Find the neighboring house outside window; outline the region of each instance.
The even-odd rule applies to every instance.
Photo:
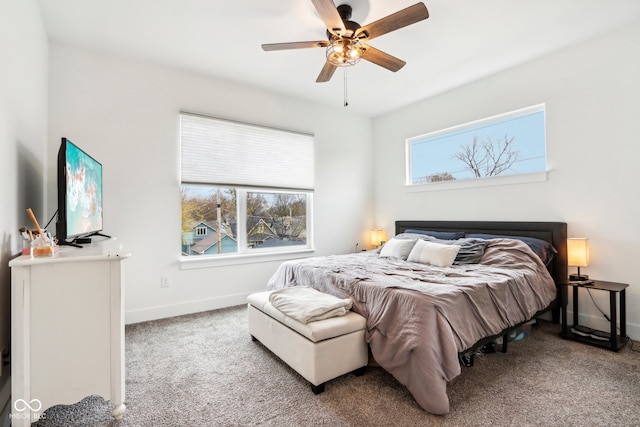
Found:
[[[186,233],[191,237],[187,245],[183,240],[182,251],[183,255],[212,255],[220,253],[233,253],[237,252],[237,241],[232,236],[231,232],[227,232],[228,227],[224,225],[221,228],[221,234],[219,237],[215,224],[199,223],[190,228],[191,231]],[[218,240],[222,242],[218,246]],[[217,251],[220,247],[220,252]]]

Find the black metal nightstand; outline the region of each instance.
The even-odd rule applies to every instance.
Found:
[[[592,345],[609,349],[616,352],[625,346],[628,341],[626,334],[626,298],[625,291],[629,284],[627,284],[594,280],[592,284],[573,283],[569,282],[561,285],[562,297],[562,329],[561,334],[562,338],[583,342]],[[588,289],[600,290],[609,292],[610,300],[610,332],[601,331],[579,325],[578,320],[578,289],[582,287]],[[568,324],[567,313],[568,290],[569,286],[573,287],[573,324],[570,328]],[[616,325],[618,318],[616,300],[616,294],[619,294],[619,315],[620,333],[618,336]]]

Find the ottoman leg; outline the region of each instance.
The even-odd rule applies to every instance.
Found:
[[[356,376],[360,376],[364,375],[366,371],[366,367],[362,367],[353,371],[353,374]]]
[[[311,384],[311,389],[313,392],[313,393],[317,395],[324,392],[325,388],[325,383],[321,383],[323,384],[317,385]]]

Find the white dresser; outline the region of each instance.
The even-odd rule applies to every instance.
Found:
[[[34,258],[24,255],[10,261],[11,275],[12,344],[11,349],[12,395],[12,426],[27,426],[38,419],[47,408],[59,404],[73,404],[91,395],[99,395],[113,404],[113,414],[118,420],[125,410],[124,325],[123,261],[131,255],[124,253],[113,238],[79,248],[64,246],[54,257]]]

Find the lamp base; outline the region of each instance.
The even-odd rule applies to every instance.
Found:
[[[589,276],[588,275],[580,274],[572,274],[569,276],[569,280],[572,281],[584,281],[589,280]]]

